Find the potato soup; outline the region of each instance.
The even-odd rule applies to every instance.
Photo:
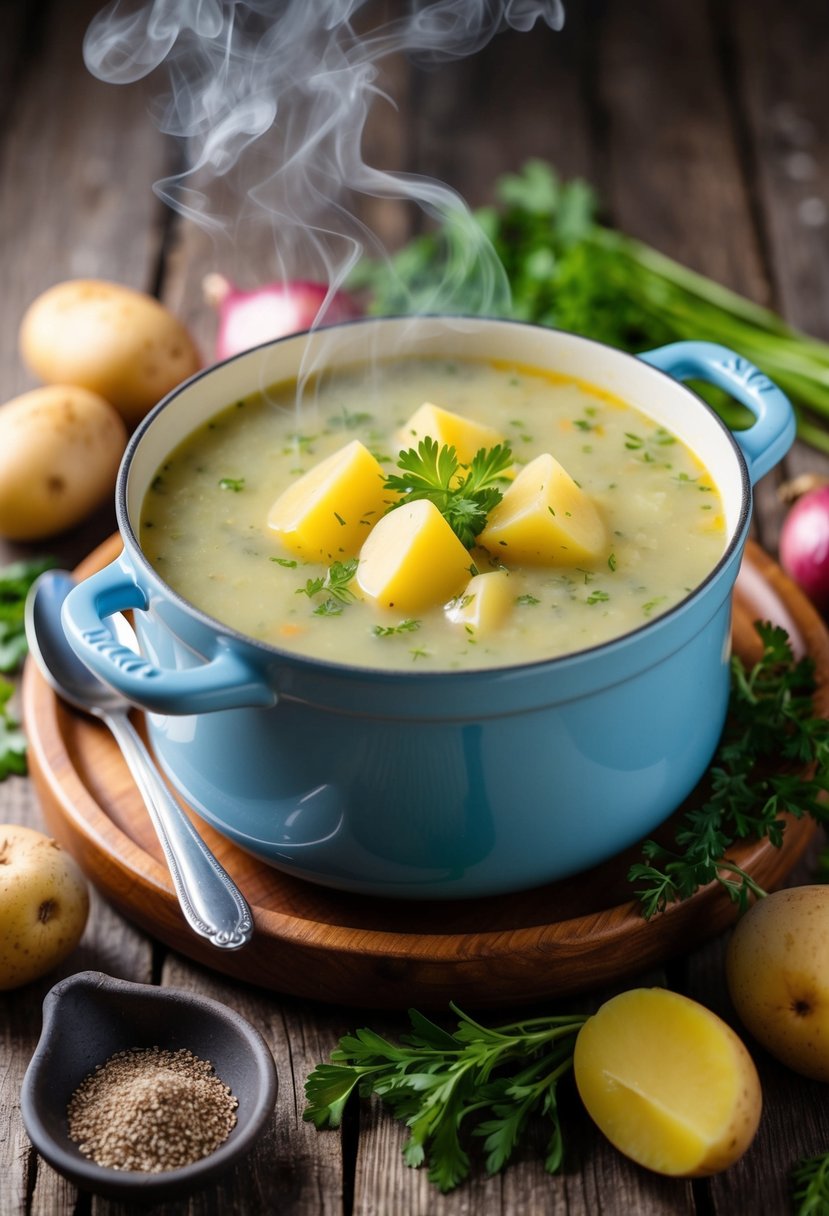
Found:
[[[687,596],[716,565],[726,545],[721,495],[697,457],[670,433],[627,403],[578,381],[506,363],[410,358],[369,369],[351,368],[321,378],[308,387],[298,410],[296,383],[282,384],[234,403],[204,424],[165,459],[144,499],[140,524],[140,544],[150,563],[176,592],[210,616],[260,641],[310,657],[369,667],[441,670],[506,666],[549,658],[595,646],[646,624]],[[490,485],[478,495],[485,512],[474,528],[450,526],[439,509],[465,477],[470,486]],[[425,466],[442,472],[449,491],[441,497],[406,493]],[[415,462],[399,468],[400,452],[410,450]],[[453,445],[458,467],[442,464]]]

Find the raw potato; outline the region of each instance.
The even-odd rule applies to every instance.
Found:
[[[0,825],[0,991],[17,988],[50,971],[74,950],[82,937],[89,911],[89,894],[86,882],[76,862],[56,841],[37,831],[18,825]]]
[[[669,1176],[702,1176],[725,1170],[744,1154],[756,1133],[762,1109],[762,1095],[756,1069],[743,1043],[725,1022],[697,1002],[666,989],[654,988],[625,991],[607,1002],[583,1026],[577,1038],[574,1055],[575,1080],[586,1109],[599,1128],[620,1151],[644,1167]]]
[[[102,398],[80,387],[55,385],[33,390],[0,406],[0,536],[17,542],[43,539],[73,527],[103,503],[113,489],[118,467],[128,437],[121,416]]]
[[[733,1004],[744,1027],[774,1056],[793,1070],[820,1081],[829,1082],[829,886],[807,885],[778,891],[759,899],[740,919],[730,939],[726,961],[726,976]]]
[[[151,296],[114,283],[96,280],[72,280],[55,285],[33,301],[23,317],[19,336],[20,354],[31,370],[45,383],[78,385],[101,395],[120,412],[129,426],[135,425],[162,397],[200,368],[200,356],[189,334],[179,320]]]

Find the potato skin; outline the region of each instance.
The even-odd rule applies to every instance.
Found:
[[[743,1025],[762,1046],[789,1068],[819,1081],[829,1082],[829,885],[803,885],[776,891],[758,900],[738,921],[730,939],[726,957],[726,977],[733,1005]]]
[[[89,911],[89,892],[87,883],[77,863],[55,840],[33,829],[20,825],[0,824],[0,922],[4,926],[0,941],[0,991],[7,991],[28,983],[51,970],[75,949],[83,934]]]
[[[74,384],[99,394],[116,408],[131,428],[167,393],[200,368],[201,362],[196,346],[183,324],[153,297],[118,284],[100,280],[71,280],[55,285],[35,299],[24,314],[19,333],[20,356],[35,375],[48,384]]]
[[[13,541],[41,540],[74,526],[104,502],[113,489],[119,463],[126,444],[127,430],[121,417],[106,400],[80,387],[59,385],[37,388],[0,406],[0,536]]]

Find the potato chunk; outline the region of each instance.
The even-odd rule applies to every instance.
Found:
[[[424,403],[409,419],[396,437],[402,449],[416,448],[420,440],[428,436],[433,439],[441,446],[453,446],[460,464],[468,464],[482,447],[488,449],[503,442],[503,436],[495,429],[429,403]]]
[[[607,544],[605,527],[596,505],[551,454],[545,452],[525,466],[504,493],[501,501],[491,512],[486,526],[478,538],[478,543],[499,556],[507,565],[511,562],[533,565],[575,565],[602,557]]]
[[[364,593],[383,608],[412,612],[441,604],[458,593],[468,580],[471,559],[469,553],[434,504],[427,500],[419,500],[398,507],[383,517],[372,530],[360,552],[356,578]]]
[[[580,1029],[573,1060],[576,1084],[587,1111],[603,1133],[623,1153],[645,1167],[669,1176],[702,1176],[728,1168],[746,1151],[756,1132],[762,1108],[762,1095],[756,1069],[745,1046],[729,1026],[704,1006],[677,993],[661,988],[640,988],[624,992],[606,1002]]]
[[[307,559],[335,560],[356,554],[372,527],[383,513],[390,497],[383,488],[385,473],[377,460],[359,440],[355,440],[317,464],[284,491],[274,503],[268,517],[268,527],[277,534],[288,549]]]
[[[509,585],[509,575],[507,571],[492,571],[473,576],[459,596],[446,606],[446,616],[448,620],[472,629],[482,635],[495,631],[510,614],[512,594]]]

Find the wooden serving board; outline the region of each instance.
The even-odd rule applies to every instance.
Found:
[[[199,824],[207,841],[246,895],[254,911],[255,933],[250,945],[234,953],[220,952],[192,933],[181,916],[162,855],[140,797],[107,728],[60,703],[30,660],[23,676],[23,715],[29,742],[30,767],[49,829],[75,856],[94,885],[131,920],[182,954],[240,979],[305,998],[370,1007],[445,1006],[449,998],[469,1007],[517,1004],[586,991],[629,976],[687,950],[727,928],[737,914],[734,906],[716,883],[648,922],[642,918],[625,877],[630,863],[642,857],[638,846],[583,875],[516,895],[470,901],[399,902],[332,891],[286,875],[253,858],[205,824]],[[750,543],[735,594],[733,638],[736,651],[748,659],[760,652],[753,621],[771,620],[786,626],[794,647],[810,654],[817,666],[819,712],[829,715],[829,634],[815,611],[774,562]],[[780,884],[804,852],[815,828],[808,820],[789,822],[781,849],[764,842],[740,844],[730,855],[767,890]],[[114,536],[83,563],[76,573],[83,578],[117,556],[121,542]]]

